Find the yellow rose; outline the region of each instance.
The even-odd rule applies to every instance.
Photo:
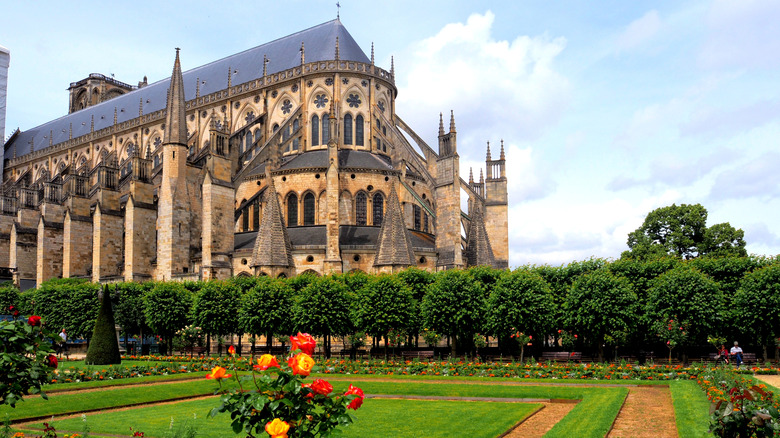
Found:
[[[288,363],[292,369],[294,375],[298,375],[307,376],[310,374],[313,367],[315,363],[313,359],[306,353],[300,353],[292,357],[288,361]]]
[[[276,417],[274,420],[266,424],[265,431],[273,438],[288,438],[287,433],[289,431],[290,427],[288,423]]]

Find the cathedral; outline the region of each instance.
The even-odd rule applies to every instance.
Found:
[[[96,73],[70,85],[69,114],[31,129],[13,132],[5,143],[0,192],[0,270],[24,288],[58,277],[88,278],[96,282],[163,280],[204,280],[242,275],[287,277],[310,271],[318,275],[358,270],[370,273],[393,272],[412,266],[431,271],[480,265],[508,267],[508,201],[503,142],[496,160],[487,147],[485,175],[465,181],[460,175],[455,114],[439,115],[438,146],[430,147],[395,112],[395,68],[381,69],[359,47],[338,18],[182,73],[187,54],[176,49],[171,77],[150,84],[145,77],[136,87]]]

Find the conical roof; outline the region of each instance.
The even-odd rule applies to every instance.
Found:
[[[164,142],[168,144],[179,144],[186,145],[187,141],[187,134],[184,91],[181,67],[179,55],[179,50],[177,47],[175,61],[171,77],[170,86],[168,90],[167,101],[166,123],[164,135]]]
[[[389,192],[385,213],[378,237],[376,256],[374,262],[374,266],[410,266],[415,265],[415,257],[410,236],[404,221],[403,214],[394,184],[392,184]]]
[[[262,220],[258,229],[251,263],[252,267],[293,267],[292,248],[286,227],[283,220],[276,190],[272,178],[268,177],[269,181],[268,188],[264,194],[264,208]]]
[[[475,205],[468,231],[467,245],[465,253],[467,266],[489,266],[496,267],[495,258],[486,229],[481,206],[478,204]]]

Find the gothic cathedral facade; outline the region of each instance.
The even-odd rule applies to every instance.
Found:
[[[485,178],[464,180],[460,175],[457,134],[454,115],[439,120],[438,148],[429,147],[395,112],[395,71],[379,68],[360,48],[339,20],[334,20],[182,73],[178,48],[171,78],[133,86],[96,74],[70,85],[70,114],[34,128],[13,133],[3,147],[5,162],[0,189],[0,268],[20,284],[34,285],[56,277],[85,277],[97,282],[224,278],[237,275],[293,276],[305,272],[324,274],[359,270],[371,273],[392,272],[414,266],[430,271],[479,265],[508,267],[508,207],[504,149],[494,161],[488,149]]]

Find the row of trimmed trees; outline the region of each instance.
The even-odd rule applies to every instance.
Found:
[[[480,267],[431,273],[412,268],[394,275],[367,275],[359,272],[322,277],[302,276],[286,279],[236,277],[227,281],[120,283],[110,287],[117,322],[130,334],[153,333],[163,337],[169,346],[175,333],[187,325],[198,325],[206,335],[221,337],[233,334],[265,335],[269,341],[276,335],[285,335],[301,330],[324,338],[324,349],[328,355],[333,337],[345,337],[361,332],[388,343],[388,335],[402,333],[408,345],[414,345],[424,328],[446,336],[455,354],[470,354],[486,335],[498,341],[500,354],[518,354],[518,346],[510,336],[517,332],[533,335],[535,351],[541,348],[583,349],[602,359],[617,351],[663,349],[665,345],[683,354],[707,347],[708,338],[736,340],[758,349],[767,357],[780,333],[780,261],[774,258],[739,257],[683,260],[665,257],[649,261],[592,259],[559,267],[526,266],[510,271]],[[97,285],[76,280],[53,280],[21,294],[9,287],[0,288],[0,306],[14,305],[29,313],[35,312],[57,327],[65,327],[72,337],[90,337],[98,306]]]

